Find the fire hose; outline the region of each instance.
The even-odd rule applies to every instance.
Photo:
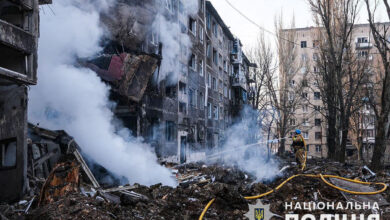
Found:
[[[302,177],[319,178],[326,184],[331,187],[344,192],[357,195],[371,195],[378,194],[383,192],[387,189],[387,185],[385,183],[379,182],[378,183],[366,182],[346,178],[334,175],[311,174],[297,174],[290,177],[284,181],[274,189],[271,190],[262,194],[253,196],[245,196],[244,198],[248,200],[252,200],[261,198],[275,192],[285,185],[288,182],[297,177]],[[339,179],[350,182],[355,183],[366,185],[379,185],[383,186],[383,188],[379,190],[371,192],[365,192],[353,191],[342,188],[332,184],[324,178],[334,178]],[[198,220],[202,220],[207,211],[214,202],[215,198],[209,201],[209,202],[203,210]],[[305,159],[301,169],[302,171],[306,168],[307,154],[306,144],[304,140],[305,152]]]

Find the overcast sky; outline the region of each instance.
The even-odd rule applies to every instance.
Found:
[[[275,17],[280,16],[281,12],[286,21],[285,23],[290,22],[294,14],[296,27],[306,27],[314,25],[311,12],[306,0],[229,0],[234,6],[258,24],[271,31],[274,32],[274,23]],[[217,10],[227,26],[231,28],[232,33],[240,38],[244,45],[249,45],[254,44],[259,33],[259,29],[244,18],[239,14],[224,0],[211,0],[212,3]],[[365,7],[361,7],[358,23],[367,23],[367,18],[365,10]]]

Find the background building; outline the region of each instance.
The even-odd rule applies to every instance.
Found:
[[[301,65],[301,70],[288,82],[290,86],[299,86],[303,81],[308,86],[302,89],[302,94],[295,94],[302,97],[301,107],[295,111],[294,117],[289,122],[299,126],[307,143],[310,156],[323,158],[327,157],[326,128],[326,121],[323,115],[323,103],[321,99],[321,95],[314,76],[320,69],[316,66],[316,62],[319,57],[319,44],[318,33],[319,29],[315,27],[310,27],[306,28],[285,29],[284,32],[295,33],[297,45],[297,55],[298,59],[295,65],[299,68]],[[351,120],[351,126],[346,154],[348,159],[357,159],[359,146],[361,146],[361,154],[366,161],[370,160],[375,140],[375,114],[367,103]],[[355,52],[358,59],[367,62],[368,69],[371,73],[368,77],[370,82],[378,82],[380,74],[380,69],[374,68],[381,65],[379,61],[380,57],[376,49],[373,44],[371,32],[369,24],[359,24],[354,25],[352,37],[354,42],[351,46]],[[288,138],[286,149],[288,150],[292,141]],[[386,153],[386,161],[390,163],[389,153]],[[291,131],[290,136],[295,132]],[[369,86],[366,84],[361,87],[366,86]]]

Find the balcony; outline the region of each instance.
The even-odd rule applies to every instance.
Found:
[[[356,43],[356,49],[369,49],[373,47],[372,43],[366,42],[362,42],[364,43]]]
[[[232,87],[240,87],[244,89],[245,90],[247,90],[247,86],[246,79],[243,77],[232,77]]]
[[[32,54],[34,52],[35,48],[35,37],[30,33],[5,21],[4,20],[0,20],[0,42],[1,42],[7,45],[10,45],[18,50],[22,51],[28,54]]]

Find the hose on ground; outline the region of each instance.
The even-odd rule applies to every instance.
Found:
[[[338,176],[333,175],[311,174],[297,174],[290,177],[284,181],[275,188],[275,190],[271,190],[265,193],[259,195],[253,196],[249,196],[243,197],[248,200],[258,199],[268,195],[280,189],[284,185],[288,182],[297,177],[301,177],[320,178],[323,182],[331,187],[344,192],[352,194],[361,195],[371,195],[378,194],[383,192],[387,189],[387,185],[384,183],[379,182],[379,183],[364,182],[357,180],[350,179]],[[367,185],[379,185],[383,186],[383,188],[377,191],[369,192],[361,192],[348,190],[334,185],[328,182],[325,178],[335,178],[350,182]],[[207,205],[202,212],[201,217],[200,215],[199,220],[202,220],[204,216],[209,208],[213,203],[216,199],[214,197]],[[306,160],[305,163],[306,165]]]

